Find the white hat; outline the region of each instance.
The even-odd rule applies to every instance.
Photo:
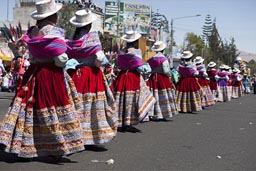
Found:
[[[225,65],[225,69],[227,70],[231,69],[231,67],[227,65]]]
[[[227,65],[223,64],[222,64],[218,67],[221,69],[226,69],[227,67]]]
[[[70,23],[74,26],[77,27],[82,27],[87,25],[91,23],[97,19],[97,16],[94,14],[89,10],[81,9],[83,10],[80,10],[76,11],[75,16],[70,19]]]
[[[195,64],[199,64],[203,63],[204,59],[200,56],[198,56],[193,60]]]
[[[161,41],[156,41],[158,42],[155,42],[151,49],[153,51],[161,51],[165,49],[166,48],[166,44]]]
[[[216,66],[216,63],[212,61],[208,64],[208,67],[212,67]]]
[[[239,55],[237,58],[236,56],[236,61],[242,61],[242,59]]]
[[[235,68],[231,71],[235,73],[240,73],[240,70],[237,68]]]
[[[31,17],[36,20],[41,20],[56,13],[62,8],[63,4],[61,3],[55,3],[55,0],[43,0],[36,2],[36,11],[35,11],[31,13]]]
[[[189,51],[183,51],[182,56],[181,54],[181,58],[186,59],[191,58],[193,55],[194,54]]]
[[[123,37],[122,35],[122,40],[125,40],[127,42],[133,42],[137,40],[141,37],[141,34],[136,31],[127,31],[125,35]]]

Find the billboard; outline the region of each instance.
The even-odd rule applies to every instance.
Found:
[[[105,1],[105,12],[104,27],[104,31],[106,31],[110,33],[111,34],[116,34],[117,30],[118,16],[118,2],[114,1]],[[122,2],[120,2],[119,15],[119,23],[122,24],[124,20],[123,17],[124,3]]]
[[[143,4],[139,4],[127,2],[120,2],[120,6],[119,19],[120,27],[119,25],[120,32],[124,33],[128,31],[129,30],[136,30],[142,34],[150,34],[150,28],[152,5]],[[117,29],[118,17],[117,18],[118,8],[118,3],[114,1],[106,1],[105,4],[105,31],[110,31],[108,32],[116,33]]]

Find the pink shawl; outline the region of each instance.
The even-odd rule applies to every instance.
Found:
[[[67,42],[68,48],[67,53],[70,58],[83,58],[88,57],[94,55],[98,52],[102,50],[102,46],[97,32],[91,32],[89,33],[84,35],[81,39],[77,40],[67,40]]]
[[[33,28],[32,26],[25,34],[23,37],[28,46],[28,48],[30,52],[34,57],[43,59],[47,59],[52,58],[56,56],[60,55],[66,52],[67,48],[66,44],[64,40],[64,39],[57,37],[48,37],[50,38],[44,37],[47,35],[42,35],[37,37],[31,38],[29,37],[30,33]]]
[[[147,61],[153,71],[155,68],[156,68],[165,61],[168,60],[166,59],[168,58],[163,55],[158,54],[154,56]]]
[[[118,64],[121,69],[126,70],[133,69],[143,65],[143,62],[141,57],[131,53],[128,53],[124,54],[118,54]]]
[[[196,68],[194,66],[190,65],[185,67],[186,66],[180,65],[179,66],[178,70],[180,75],[182,76],[180,77],[192,77],[196,71]]]

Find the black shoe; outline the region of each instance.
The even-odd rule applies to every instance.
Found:
[[[62,157],[61,156],[57,156],[49,155],[47,158],[47,162],[52,163],[56,163],[60,162],[60,161]]]
[[[32,158],[26,158],[18,157],[18,160],[16,161],[21,162],[31,162],[32,160]]]
[[[142,132],[142,131],[132,126],[126,126],[125,129],[126,132],[137,133],[138,132]]]

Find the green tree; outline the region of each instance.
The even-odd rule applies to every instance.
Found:
[[[256,73],[256,61],[252,59],[252,60],[249,61],[247,65],[247,68],[250,68],[251,72],[251,76],[252,75]]]
[[[225,43],[223,42],[221,36],[220,38],[219,32],[216,25],[216,17],[212,22],[211,16],[208,14],[206,17],[204,25],[202,28],[203,33],[202,37],[205,43],[205,45],[202,50],[202,55],[206,60],[207,62],[214,61],[218,63],[219,64],[224,63],[229,65],[233,64],[235,59],[239,54],[236,47],[234,38],[231,38],[230,41],[225,41]]]
[[[76,3],[64,3],[62,8],[59,13],[58,25],[62,28],[66,30],[66,36],[69,37],[72,35],[75,29],[70,23],[69,20],[74,16],[75,10],[76,12],[79,8],[79,5]]]
[[[203,39],[199,36],[193,33],[187,33],[185,40],[184,49],[190,50],[195,56],[201,56],[203,47],[204,47],[204,43]]]
[[[232,37],[230,40],[230,42],[226,41],[224,45],[223,53],[222,57],[224,58],[222,58],[223,62],[224,63],[228,65],[230,65],[234,64],[236,57],[240,55],[239,54],[235,44],[235,39]]]
[[[213,25],[212,20],[210,14],[207,14],[205,20],[204,24],[202,28],[203,29],[203,33],[202,37],[206,45],[207,45],[208,39],[211,34],[212,30],[212,23]]]
[[[216,26],[216,19],[215,19],[212,25],[212,30],[208,37],[208,45],[209,49],[208,60],[211,61],[209,60],[213,61],[217,61],[219,63],[221,60],[222,55],[223,57],[223,43],[219,35],[218,30]]]

